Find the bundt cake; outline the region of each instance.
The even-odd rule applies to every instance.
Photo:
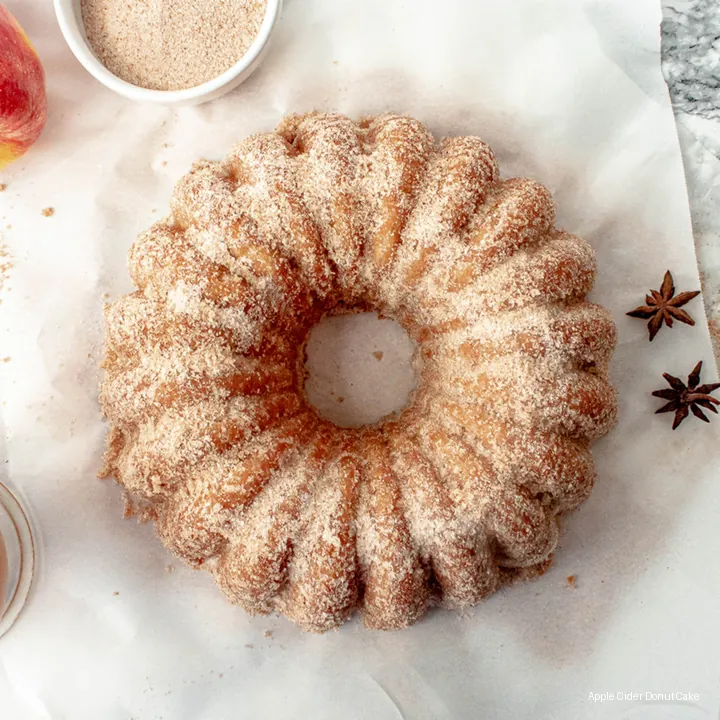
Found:
[[[228,598],[252,613],[281,612],[307,630],[322,631],[341,625],[357,608],[369,628],[393,629],[412,625],[432,603],[455,609],[474,605],[510,581],[543,572],[557,543],[559,519],[588,497],[595,478],[589,443],[614,425],[617,401],[607,373],[617,334],[609,313],[585,299],[595,279],[594,253],[582,239],[556,228],[552,196],[542,185],[525,178],[501,179],[493,152],[477,137],[436,138],[415,118],[388,114],[355,122],[342,115],[312,114],[287,117],[275,132],[252,136],[237,144],[223,162],[199,161],[174,189],[169,217],[139,236],[129,254],[129,271],[138,290],[106,306],[106,374],[101,391],[102,407],[111,424],[103,476],[114,476],[169,549],[193,566],[209,569]],[[325,315],[370,309],[399,322],[418,345],[418,387],[404,411],[368,427],[340,428],[319,415],[304,396],[304,345],[309,331]]]

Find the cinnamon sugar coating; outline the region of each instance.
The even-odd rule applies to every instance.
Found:
[[[103,473],[122,484],[168,548],[191,565],[212,571],[225,596],[251,613],[281,612],[307,630],[322,631],[338,626],[358,610],[369,628],[396,629],[415,623],[432,604],[456,609],[474,605],[507,583],[545,572],[557,542],[559,519],[587,498],[596,478],[589,444],[615,424],[616,400],[607,372],[617,333],[608,312],[585,300],[596,275],[594,252],[582,239],[556,228],[554,203],[547,189],[527,178],[501,179],[492,149],[473,136],[436,140],[418,120],[390,114],[355,122],[342,115],[312,114],[285,118],[276,132],[253,136],[237,144],[223,162],[199,161],[174,189],[170,216],[140,235],[130,253],[129,268],[138,291],[109,304],[101,404],[111,424]],[[308,332],[325,314],[371,308],[400,322],[417,344],[418,389],[402,414],[371,427],[340,429],[317,415],[304,396],[303,351]]]

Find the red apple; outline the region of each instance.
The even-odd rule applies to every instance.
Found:
[[[36,52],[27,36],[19,24],[6,8],[0,4],[0,169],[27,151],[39,136],[45,124],[47,107],[44,71]]]

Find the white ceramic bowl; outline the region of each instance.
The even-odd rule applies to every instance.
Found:
[[[4,635],[14,623],[25,605],[30,593],[33,580],[38,548],[36,535],[33,529],[32,517],[22,501],[0,480],[0,552],[4,553],[0,561],[0,586],[0,636]]]
[[[121,79],[108,70],[96,57],[86,37],[80,9],[80,0],[54,0],[54,7],[61,30],[71,50],[86,70],[105,86],[125,97],[135,101],[176,105],[190,105],[197,104],[217,98],[233,89],[250,76],[262,60],[272,34],[278,23],[282,6],[282,0],[267,0],[266,13],[258,35],[244,56],[235,64],[219,76],[198,86],[181,90],[168,91],[152,90],[136,86]]]

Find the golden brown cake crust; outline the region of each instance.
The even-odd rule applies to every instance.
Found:
[[[341,624],[359,609],[368,628],[393,629],[412,625],[432,603],[459,609],[478,603],[501,586],[545,571],[557,541],[559,519],[589,496],[595,476],[589,445],[615,423],[616,399],[607,372],[617,333],[608,312],[585,300],[595,278],[594,252],[582,239],[556,228],[554,203],[547,189],[527,178],[501,179],[493,151],[475,136],[437,139],[419,121],[392,113],[355,122],[344,116],[313,113],[285,118],[276,132],[252,136],[236,145],[223,162],[199,162],[175,187],[170,216],[140,235],[130,252],[129,269],[138,290],[107,306],[106,375],[101,391],[101,405],[111,424],[104,473],[115,477],[154,525],[166,546],[193,566],[209,569],[228,598],[252,613],[281,612],[308,630],[323,631]],[[419,388],[402,414],[370,428],[342,429],[319,417],[303,395],[302,350],[308,331],[326,314],[369,308],[397,320],[418,344]]]

